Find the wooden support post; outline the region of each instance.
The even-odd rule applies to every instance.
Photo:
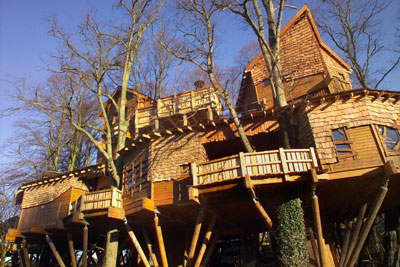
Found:
[[[48,243],[51,250],[57,261],[60,266],[61,267],[66,267],[63,261],[54,244],[52,240],[49,236],[50,235],[46,235],[46,237],[47,243]]]
[[[150,267],[150,265],[146,256],[142,248],[133,231],[127,221],[126,219],[125,221],[125,226],[130,237],[135,247],[143,262],[143,263],[146,267]]]
[[[196,263],[195,261],[194,267],[199,267],[202,261],[206,250],[208,245],[209,245],[211,236],[213,232],[216,221],[216,216],[214,215],[212,220],[208,226],[207,231],[205,235],[199,252],[197,256]]]
[[[203,260],[200,266],[202,267],[206,267],[213,253],[218,240],[219,240],[220,235],[221,231],[221,227],[217,228],[216,232],[213,236],[209,247],[207,250]]]
[[[23,249],[22,248],[18,248],[17,252],[18,254],[20,265],[18,266],[22,267],[26,267],[23,253]]]
[[[282,169],[284,175],[284,179],[285,181],[289,181],[289,174],[288,165],[287,165],[285,153],[283,148],[279,148],[279,152],[281,161]]]
[[[312,204],[314,219],[314,224],[316,228],[317,238],[319,250],[320,257],[321,261],[321,265],[322,267],[326,267],[328,262],[326,257],[325,250],[325,243],[324,243],[322,227],[320,215],[319,203],[318,198],[315,194],[315,191],[313,191],[312,200]]]
[[[159,224],[159,219],[157,215],[158,214],[155,214],[154,221],[155,228],[160,252],[161,259],[163,267],[168,267],[168,263],[166,253],[163,237],[161,226]]]
[[[29,252],[28,252],[26,239],[25,238],[22,242],[22,246],[23,254],[24,259],[25,267],[30,267],[30,265]]]
[[[210,106],[208,106],[207,109],[207,119],[208,123],[209,123],[213,122],[214,118],[213,120],[213,114],[212,110]]]
[[[188,259],[185,266],[184,267],[188,266],[189,267],[191,266],[195,252],[197,244],[198,239],[203,221],[204,216],[204,212],[203,208],[201,208],[197,217],[196,222],[195,228],[193,234],[191,243],[189,251]]]
[[[350,240],[349,248],[347,253],[346,254],[346,258],[344,264],[344,266],[347,266],[347,264],[353,251],[360,232],[364,217],[366,212],[367,204],[368,203],[364,203],[361,207],[358,214],[357,219],[356,225],[352,233]]]
[[[188,257],[190,243],[191,239],[190,241],[190,235],[189,231],[186,231],[185,236],[185,247],[184,251],[183,266],[186,266]]]
[[[193,183],[194,186],[199,184],[198,178],[197,175],[197,168],[196,163],[191,163],[191,171]]]
[[[74,248],[74,244],[73,241],[72,236],[69,230],[68,229],[67,235],[68,241],[68,245],[70,254],[71,262],[72,267],[77,267],[76,260],[75,252]]]
[[[88,255],[87,257],[88,249],[88,228],[86,224],[83,229],[83,248],[82,259],[82,267],[87,267],[87,263]]]
[[[147,230],[144,228],[142,228],[143,235],[145,239],[149,253],[154,265],[154,267],[158,267],[159,266],[157,258],[153,250],[153,247],[150,240]]]
[[[386,180],[384,184],[381,186],[369,212],[367,216],[367,219],[361,230],[360,235],[357,241],[357,243],[351,255],[349,262],[348,267],[353,267],[356,263],[358,259],[360,253],[366,239],[375,219],[384,199],[387,193],[388,189],[388,180]]]
[[[269,231],[272,231],[273,229],[273,225],[272,221],[270,217],[263,207],[262,205],[258,200],[253,187],[250,176],[246,174],[244,180],[245,186],[247,189],[249,193],[252,198],[253,202],[255,206],[259,212],[263,220]]]
[[[314,256],[316,261],[317,266],[320,267],[321,267],[320,259],[319,254],[317,243],[315,239],[314,233],[312,228],[310,227],[308,230],[310,238],[311,244],[313,251]]]
[[[348,252],[350,238],[352,225],[352,222],[349,222],[346,226],[346,230],[343,242],[342,247],[339,264],[338,267],[343,267],[345,262],[346,256]]]

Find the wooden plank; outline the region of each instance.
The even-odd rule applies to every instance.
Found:
[[[214,215],[212,219],[212,220],[208,226],[207,230],[205,235],[201,246],[196,260],[194,266],[195,267],[200,267],[200,265],[202,261],[206,250],[210,242],[211,236],[213,232],[216,221],[216,216]]]
[[[153,250],[153,247],[150,240],[147,230],[143,227],[142,228],[142,232],[145,239],[145,240],[149,253],[154,265],[154,267],[158,267],[159,266],[157,258]]]
[[[129,236],[133,243],[133,244],[135,247],[142,260],[145,267],[151,267],[145,254],[142,248],[133,231],[127,221],[126,219],[125,222],[125,226],[127,230]]]
[[[203,208],[201,208],[197,217],[195,227],[193,234],[191,243],[188,256],[187,262],[185,266],[191,267],[191,266],[195,252],[196,247],[203,221],[204,216],[204,212]]]
[[[159,220],[157,215],[155,212],[154,222],[158,243],[158,245],[162,262],[163,267],[168,267],[168,263],[166,253],[163,236],[161,227],[159,224]]]

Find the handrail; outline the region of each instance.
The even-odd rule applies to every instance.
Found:
[[[96,210],[106,209],[110,207],[117,207],[122,208],[122,191],[114,187],[113,188],[96,191],[86,193],[81,195],[75,202],[71,203],[70,213],[79,212],[83,212],[87,211]]]
[[[158,99],[156,106],[143,108],[136,111],[135,118],[135,127],[141,128],[151,124],[149,123],[155,118],[162,118],[170,116],[176,114],[185,114],[203,108],[210,107],[216,108],[217,113],[220,113],[220,110],[222,110],[221,105],[219,98],[214,89],[210,88],[204,88],[200,89],[186,92]]]
[[[276,175],[282,175],[287,180],[291,174],[297,174],[309,172],[313,168],[317,168],[318,164],[314,148],[312,147],[308,149],[283,149],[248,153],[243,153],[206,162],[196,163],[191,163],[193,181],[193,185],[203,185],[235,179],[243,177],[247,174],[252,177],[256,177]]]

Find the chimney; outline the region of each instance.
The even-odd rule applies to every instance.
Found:
[[[204,87],[205,83],[205,82],[201,80],[198,80],[194,82],[195,89],[199,89]]]

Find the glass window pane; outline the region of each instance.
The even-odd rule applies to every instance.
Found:
[[[387,127],[386,132],[385,144],[388,149],[393,150],[396,145],[397,144],[399,140],[399,136],[396,129],[391,128]]]
[[[335,129],[337,130],[333,130],[332,132],[334,140],[346,139],[344,135],[343,134],[338,131],[340,130]]]
[[[337,144],[336,147],[338,149],[350,149],[350,145],[348,144]]]

